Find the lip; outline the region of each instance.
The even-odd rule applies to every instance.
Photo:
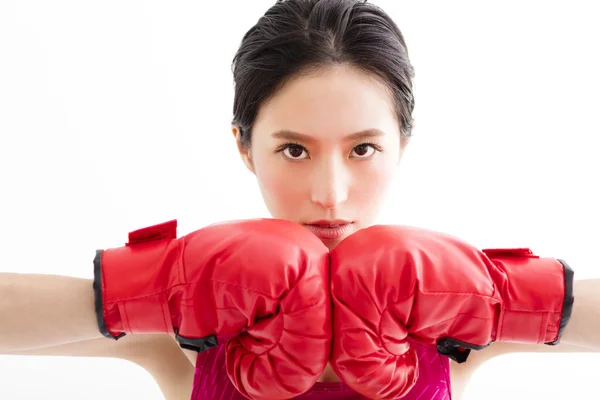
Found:
[[[318,220],[304,225],[308,229],[320,239],[323,240],[334,240],[342,238],[351,228],[353,224],[352,222],[343,220]]]
[[[352,221],[344,220],[339,219],[341,220],[319,220],[310,222],[304,225],[328,226],[343,225],[352,223]]]

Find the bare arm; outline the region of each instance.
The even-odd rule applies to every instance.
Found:
[[[571,319],[564,332],[559,344],[555,346],[498,342],[480,351],[472,351],[467,362],[462,364],[451,363],[451,381],[453,389],[453,398],[460,399],[474,372],[483,364],[489,360],[501,355],[513,353],[593,353],[600,352],[600,341],[598,333],[600,329],[600,280],[596,279],[589,280],[575,280],[574,285],[575,300]]]
[[[0,273],[0,353],[4,354],[47,347],[99,338],[104,338],[98,328],[95,313],[92,280],[55,275]]]
[[[474,356],[489,359],[503,354],[528,352],[533,353],[595,353],[600,352],[600,310],[600,279],[590,279],[586,280],[574,280],[574,291],[575,299],[570,321],[564,331],[559,344],[554,346],[530,344],[506,343],[495,343],[488,348],[478,352],[470,352],[469,361]]]
[[[563,344],[584,348],[589,352],[600,352],[600,326],[600,279],[589,279],[587,280],[579,280],[574,282],[574,293],[575,299],[571,319],[564,331],[560,344],[555,347],[559,347]]]
[[[142,335],[128,335],[117,341],[104,338],[87,340],[32,350],[17,351],[6,355],[55,356],[98,357],[106,357],[123,359],[134,363],[148,371],[158,385],[166,400],[190,400],[193,384],[195,363],[190,363],[190,359],[183,353],[174,339],[165,334],[146,334]]]
[[[187,351],[183,352],[173,337],[163,334],[126,335],[117,341],[103,337],[98,330],[95,314],[92,280],[69,277],[50,275],[0,273],[0,354],[7,355],[100,357],[108,357],[124,359],[132,362],[147,370],[156,381],[167,400],[185,400],[190,398],[193,384],[195,360],[198,353]]]

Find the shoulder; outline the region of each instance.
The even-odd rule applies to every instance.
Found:
[[[158,385],[166,400],[190,400],[194,382],[195,370],[195,364],[197,353],[190,351],[181,349],[173,337],[166,335],[154,335],[141,342],[128,355],[126,359],[138,365],[143,368],[151,375]]]
[[[477,351],[471,351],[466,362],[460,364],[453,361],[450,362],[450,377],[453,397],[457,399],[461,398],[473,375],[480,367],[488,361],[506,352],[503,346],[496,346],[497,343],[494,344],[487,348]]]
[[[471,352],[467,361],[461,364],[451,362],[451,383],[453,391],[456,395],[455,398],[459,399],[462,392],[468,384],[475,371],[488,361],[500,356],[508,354],[521,353],[589,353],[591,350],[574,345],[561,343],[557,345],[553,346],[538,344],[526,344],[498,342],[482,350]]]

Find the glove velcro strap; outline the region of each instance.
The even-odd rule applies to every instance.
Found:
[[[522,311],[508,310],[502,310],[500,317],[496,341],[519,343],[523,343],[542,344],[555,339],[558,335],[561,318],[561,312],[542,311],[538,312],[526,310]]]
[[[119,303],[118,307],[121,318],[123,329],[127,334],[150,333],[163,333],[174,334],[173,327],[171,321],[171,316],[165,294],[161,293],[156,295],[140,298],[127,300]],[[135,318],[129,318],[129,315],[135,316]]]

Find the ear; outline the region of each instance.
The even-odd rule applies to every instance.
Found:
[[[410,142],[411,137],[406,137],[402,136],[400,140],[400,147],[401,153],[404,153]]]
[[[404,136],[400,138],[400,152],[398,160],[398,164],[400,164],[404,154],[407,147],[410,142],[410,137],[404,137]]]
[[[246,148],[242,145],[240,129],[236,126],[232,126],[232,132],[236,141],[237,148],[242,160],[248,169],[254,174],[255,172],[253,162],[252,160],[251,147],[249,146]]]

